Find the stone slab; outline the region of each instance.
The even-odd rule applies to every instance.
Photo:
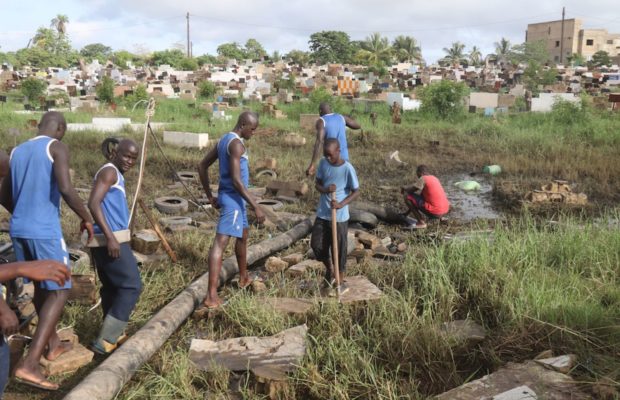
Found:
[[[193,339],[190,346],[189,359],[201,370],[210,371],[216,368],[222,368],[234,371],[244,371],[249,370],[257,376],[274,380],[285,380],[287,373],[294,371],[301,362],[306,352],[306,345],[305,341],[308,327],[304,324],[283,331],[273,336],[260,338],[254,336],[229,339],[216,342],[209,340]]]
[[[543,366],[554,370],[563,373],[567,373],[574,368],[577,362],[577,355],[572,354],[556,357],[539,359],[535,362]]]
[[[287,314],[298,315],[304,315],[312,309],[314,304],[312,300],[306,299],[288,298],[284,298],[266,297],[268,298],[261,299],[260,303],[272,308],[281,313]]]
[[[145,265],[164,261],[168,259],[168,255],[163,253],[158,253],[147,255],[134,251],[133,252],[134,256],[135,256],[138,263],[138,264]]]
[[[293,277],[297,277],[302,276],[307,273],[311,271],[320,271],[324,270],[325,266],[322,262],[315,260],[305,260],[297,264],[290,267],[286,270],[286,275]]]
[[[47,376],[52,376],[76,371],[76,370],[92,361],[94,353],[79,343],[76,343],[71,351],[63,354],[53,361],[50,361],[42,357],[40,363],[43,368],[44,372]]]
[[[205,148],[208,145],[209,137],[208,133],[179,132],[177,131],[164,131],[163,137],[164,139],[164,143],[180,147],[198,148],[201,149]]]
[[[356,276],[346,277],[345,282],[349,289],[348,291],[341,295],[340,300],[342,304],[348,304],[379,299],[383,296],[383,292],[375,285],[364,276]]]

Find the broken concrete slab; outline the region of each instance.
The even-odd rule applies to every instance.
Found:
[[[290,277],[299,277],[304,275],[309,272],[314,271],[320,271],[324,270],[325,266],[322,262],[315,260],[306,260],[290,267],[286,271],[286,275]]]
[[[306,345],[305,341],[308,327],[304,324],[283,331],[273,336],[260,338],[255,336],[230,339],[218,341],[195,339],[191,341],[189,356],[191,361],[201,370],[210,371],[216,368],[223,368],[233,371],[242,371],[249,370],[257,376],[273,380],[286,380],[286,374],[295,370],[301,363],[306,351]]]
[[[545,367],[565,374],[570,372],[575,366],[577,362],[577,356],[573,354],[569,354],[556,357],[539,359],[535,361],[539,364]]]
[[[163,135],[164,143],[166,144],[173,145],[179,147],[183,147],[203,149],[208,146],[209,137],[208,133],[179,132],[175,131],[164,131]]]
[[[98,293],[95,281],[95,276],[91,274],[72,274],[71,278],[72,282],[72,286],[69,292],[68,300],[77,302],[81,304],[95,304],[97,300],[97,295]]]
[[[43,368],[44,372],[47,376],[52,376],[72,372],[91,362],[95,354],[83,346],[79,343],[75,343],[72,350],[63,354],[53,361],[49,361],[45,357],[41,357],[40,364]]]
[[[148,229],[144,229],[137,232],[132,236],[131,243],[131,247],[136,251],[143,254],[147,255],[152,254],[156,252],[159,246],[161,241],[154,230]]]
[[[293,265],[298,264],[303,261],[304,257],[304,255],[300,253],[293,253],[282,257],[281,259],[286,262],[290,265]]]
[[[345,277],[345,283],[349,288],[349,290],[342,294],[340,298],[341,303],[346,304],[375,300],[380,298],[383,296],[383,292],[375,285],[364,276],[357,276]]]
[[[469,319],[457,320],[443,323],[442,328],[441,328],[443,332],[459,341],[468,342],[482,342],[486,337],[486,332],[484,328],[475,322]]]
[[[362,231],[356,231],[355,235],[358,241],[362,243],[365,247],[373,250],[378,248],[382,246],[381,240],[376,236],[366,232]]]
[[[168,255],[164,253],[156,253],[148,255],[143,254],[135,251],[133,251],[133,253],[139,265],[146,265],[167,260],[168,259]]]
[[[528,361],[521,364],[509,363],[499,370],[480,379],[465,384],[437,396],[436,400],[466,400],[497,399],[497,396],[523,386],[530,388],[538,398],[549,400],[583,400],[591,398],[581,391],[574,380],[567,375],[547,369],[533,361]]]
[[[289,263],[277,257],[273,256],[267,259],[265,263],[265,270],[268,272],[273,273],[277,273],[285,271],[289,266]]]
[[[268,298],[261,299],[260,303],[265,305],[281,313],[287,314],[300,315],[304,315],[310,311],[313,307],[315,303],[311,300],[307,299],[290,298],[286,298],[266,297]]]
[[[534,391],[527,386],[523,385],[499,394],[492,397],[492,400],[536,400],[539,398]]]

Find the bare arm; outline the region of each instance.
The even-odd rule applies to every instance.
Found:
[[[12,187],[12,181],[11,176],[9,173],[2,181],[0,188],[0,203],[8,212],[13,213]]]
[[[326,194],[328,194],[332,192],[335,192],[336,188],[337,187],[333,184],[327,187],[323,186],[323,184],[322,180],[317,178],[315,181],[315,187],[319,193]]]
[[[309,176],[313,175],[315,169],[314,164],[319,157],[320,152],[323,146],[325,135],[325,128],[324,123],[322,119],[318,119],[315,126],[316,130],[316,138],[310,163],[305,175]]]
[[[230,166],[229,164],[232,182],[234,189],[243,197],[246,202],[250,204],[255,211],[259,208],[255,198],[248,192],[241,179],[240,160],[245,150],[243,145],[240,140],[233,140],[230,144]]]
[[[111,167],[107,167],[102,170],[99,173],[91,191],[88,203],[88,207],[95,221],[98,225],[106,238],[108,253],[112,258],[118,258],[120,255],[120,246],[106,220],[102,209],[101,204],[108,190],[116,183],[117,177],[115,169]]]
[[[70,181],[69,166],[69,152],[65,144],[58,141],[55,141],[50,147],[50,151],[53,159],[54,159],[53,169],[60,193],[67,204],[84,222],[92,222],[91,216],[89,214]]]
[[[355,189],[350,192],[348,196],[340,202],[335,201],[337,200],[332,200],[332,208],[340,209],[352,202],[356,200],[359,196],[359,189]]]
[[[198,166],[198,171],[201,183],[209,201],[212,205],[217,206],[214,203],[214,198],[210,188],[210,183],[208,174],[208,170],[213,163],[218,159],[217,144],[212,149],[208,151],[204,158],[201,161]]]
[[[352,118],[348,116],[344,116],[344,118],[346,126],[352,129],[356,130],[361,128],[361,126],[357,121]]]

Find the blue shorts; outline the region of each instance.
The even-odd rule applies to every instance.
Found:
[[[66,265],[70,268],[69,256],[64,239],[34,239],[12,238],[14,252],[17,261],[50,260],[54,260],[62,263]],[[62,287],[52,281],[44,281],[40,282],[40,287],[47,290],[56,290],[69,289],[72,287],[71,280],[67,280]]]
[[[220,193],[218,197],[218,202],[220,206],[220,216],[217,227],[216,233],[239,238],[243,236],[243,230],[249,227],[245,201],[239,194]]]

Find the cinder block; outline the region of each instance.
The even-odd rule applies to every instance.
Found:
[[[177,132],[173,131],[164,131],[164,143],[180,147],[184,147],[197,148],[201,149],[206,147],[208,144],[208,133]]]
[[[95,354],[83,346],[79,343],[76,343],[71,351],[63,354],[54,361],[50,361],[42,357],[40,363],[44,371],[47,376],[52,376],[75,371],[81,367],[91,362]]]

